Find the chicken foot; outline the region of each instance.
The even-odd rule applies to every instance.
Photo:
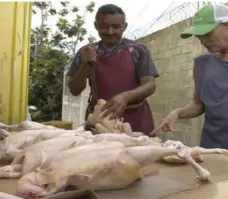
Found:
[[[13,178],[11,179],[15,178],[16,179],[21,177],[22,165],[20,164],[17,164],[13,165],[9,165],[1,167],[0,168],[0,178]]]
[[[5,130],[0,128],[0,140],[4,140],[6,137],[10,136],[10,133],[9,132]]]

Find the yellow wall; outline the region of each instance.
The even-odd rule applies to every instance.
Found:
[[[0,122],[9,124],[13,124],[17,123],[26,119],[27,114],[28,92],[28,76],[29,72],[30,34],[31,21],[32,9],[32,4],[28,2],[0,2],[0,22],[1,26],[0,37]]]

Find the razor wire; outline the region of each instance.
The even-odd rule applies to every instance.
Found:
[[[168,6],[162,14],[155,19],[149,23],[143,26],[139,27],[127,34],[127,37],[131,39],[136,40],[147,35],[152,34],[152,33],[165,28],[172,25],[185,20],[194,16],[195,13],[204,6],[207,5],[214,3],[211,1],[201,1],[197,2],[186,2],[179,5],[175,2]],[[215,2],[223,4],[228,2],[226,1]]]

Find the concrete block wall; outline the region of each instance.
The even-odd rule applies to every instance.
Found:
[[[156,81],[157,87],[156,93],[148,99],[152,111],[154,116],[156,127],[160,122],[168,113],[174,109],[187,104],[191,102],[193,95],[193,77],[192,73],[193,65],[193,58],[205,52],[205,51],[201,46],[198,40],[194,38],[187,39],[185,40],[180,38],[180,34],[189,24],[190,20],[189,19],[157,32],[140,39],[137,41],[148,46],[151,51],[152,57],[157,68],[160,74]],[[176,133],[160,133],[159,136],[164,139],[172,139],[179,140],[191,146],[199,144],[201,129],[203,121],[203,116],[195,119],[183,120],[177,123]]]

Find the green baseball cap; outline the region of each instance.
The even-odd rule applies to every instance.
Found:
[[[186,39],[192,36],[200,36],[208,34],[216,28],[217,28],[220,23],[223,23],[228,22],[228,8],[226,5],[218,4],[209,4],[211,5],[207,5],[202,8],[194,15],[191,26],[180,35],[182,37],[180,38]]]

